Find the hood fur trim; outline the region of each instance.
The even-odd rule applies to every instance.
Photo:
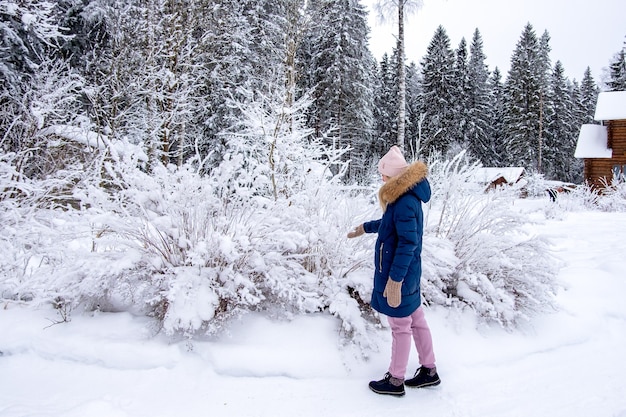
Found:
[[[379,202],[384,213],[386,209],[387,205],[393,203],[415,185],[427,177],[428,171],[426,164],[420,161],[417,161],[408,166],[404,172],[387,180],[387,182],[379,189]]]

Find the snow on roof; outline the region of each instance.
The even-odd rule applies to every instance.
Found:
[[[598,97],[594,119],[598,121],[609,120],[617,120],[626,119],[626,91],[614,91],[612,92],[601,92]]]
[[[583,124],[581,127],[574,156],[577,158],[612,158],[612,149],[607,148],[607,127],[605,126],[589,124]]]
[[[524,172],[524,167],[481,167],[476,169],[474,175],[472,176],[473,180],[480,183],[489,184],[501,177],[504,178],[507,183],[516,183],[520,179]]]

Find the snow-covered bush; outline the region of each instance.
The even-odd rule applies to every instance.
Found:
[[[470,307],[487,320],[497,322],[506,327],[514,326],[537,312],[554,307],[553,298],[557,285],[555,281],[557,265],[547,242],[524,232],[524,226],[529,220],[512,208],[519,191],[512,187],[501,188],[485,193],[479,192],[471,180],[477,165],[467,161],[462,153],[450,161],[433,161],[430,165],[430,175],[433,191],[432,203],[425,239],[424,295],[428,301]],[[437,266],[427,260],[432,256],[438,257],[440,263],[447,259],[445,264]],[[429,243],[434,243],[439,250],[429,249]]]
[[[252,152],[253,134],[245,147],[240,141],[207,176],[199,173],[201,165],[196,162],[179,167],[154,164],[149,174],[140,168],[146,157],[140,148],[99,137],[99,145],[86,148],[92,152],[84,173],[67,165],[45,180],[24,179],[16,182],[12,155],[3,156],[1,168],[2,190],[21,189],[20,197],[5,191],[2,199],[0,244],[7,262],[2,262],[0,285],[1,298],[54,304],[65,311],[76,309],[124,310],[156,317],[167,334],[217,333],[229,318],[250,311],[265,311],[277,316],[326,311],[340,318],[344,338],[368,345],[368,331],[377,322],[367,307],[371,282],[368,274],[350,274],[360,266],[363,251],[356,242],[348,242],[344,234],[355,225],[353,215],[364,202],[375,208],[372,189],[365,198],[342,184],[339,177],[330,175],[329,164],[338,164],[340,152],[330,152],[317,161],[313,152],[297,151],[297,137],[272,136],[286,142],[273,144],[277,164],[274,171],[267,168],[267,154]],[[44,204],[47,194],[62,177],[71,179],[64,183],[62,200],[75,204]],[[70,143],[67,129],[55,133],[61,142]],[[89,144],[86,132],[82,142],[73,136],[74,143]],[[273,172],[277,187],[270,186]],[[241,133],[231,140],[242,140]]]
[[[600,209],[606,211],[626,211],[626,183],[623,176],[620,179],[614,179],[609,185],[607,181],[601,194],[597,197],[597,204]]]
[[[115,193],[105,192],[99,184],[88,180],[77,187],[75,197],[81,201],[83,211],[37,210],[28,215],[26,207],[10,209],[6,200],[2,210],[3,245],[12,262],[3,262],[2,297],[48,301],[61,297],[74,306],[112,310],[127,310],[158,315],[168,332],[182,331],[217,330],[223,319],[242,310],[273,309],[289,312],[318,312],[330,303],[320,295],[320,289],[333,287],[326,278],[331,275],[335,264],[331,258],[333,249],[327,240],[344,232],[337,227],[323,227],[320,231],[319,216],[333,217],[332,211],[320,204],[333,202],[327,195],[293,200],[251,199],[244,205],[235,205],[216,196],[211,179],[199,175],[190,168],[158,167],[149,175],[133,168],[117,169],[124,164],[111,165],[107,167],[118,188]],[[297,204],[298,200],[307,201],[308,206]]]

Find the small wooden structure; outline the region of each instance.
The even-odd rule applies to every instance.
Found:
[[[584,180],[595,189],[603,189],[605,184],[611,184],[612,180],[624,181],[626,169],[626,90],[617,92],[603,92],[599,94],[594,119],[602,123],[600,125],[592,124],[586,124],[581,127],[574,157],[584,159]]]
[[[521,188],[527,183],[523,178],[525,174],[525,169],[522,167],[481,167],[476,169],[472,179],[475,182],[483,186],[486,191],[498,188],[497,187],[506,185],[510,186],[517,185]]]

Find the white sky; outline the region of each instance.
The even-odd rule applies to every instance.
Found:
[[[451,40],[451,47],[455,51],[464,36],[469,47],[475,28],[479,29],[483,39],[483,48],[489,70],[499,67],[504,79],[508,74],[510,59],[526,23],[531,23],[539,38],[546,29],[551,37],[551,59],[553,65],[558,59],[563,63],[567,77],[581,81],[587,66],[591,67],[592,75],[596,80],[600,80],[604,68],[608,67],[612,58],[623,46],[626,39],[626,0],[520,0],[516,1],[498,0],[424,0],[421,10],[406,18],[406,54],[409,61],[420,62],[438,26],[442,24]],[[375,57],[379,60],[385,52],[390,53],[395,45],[396,23],[381,24],[372,10],[370,14],[371,39],[370,47]],[[375,4],[376,0],[364,0],[364,4],[368,6]]]

